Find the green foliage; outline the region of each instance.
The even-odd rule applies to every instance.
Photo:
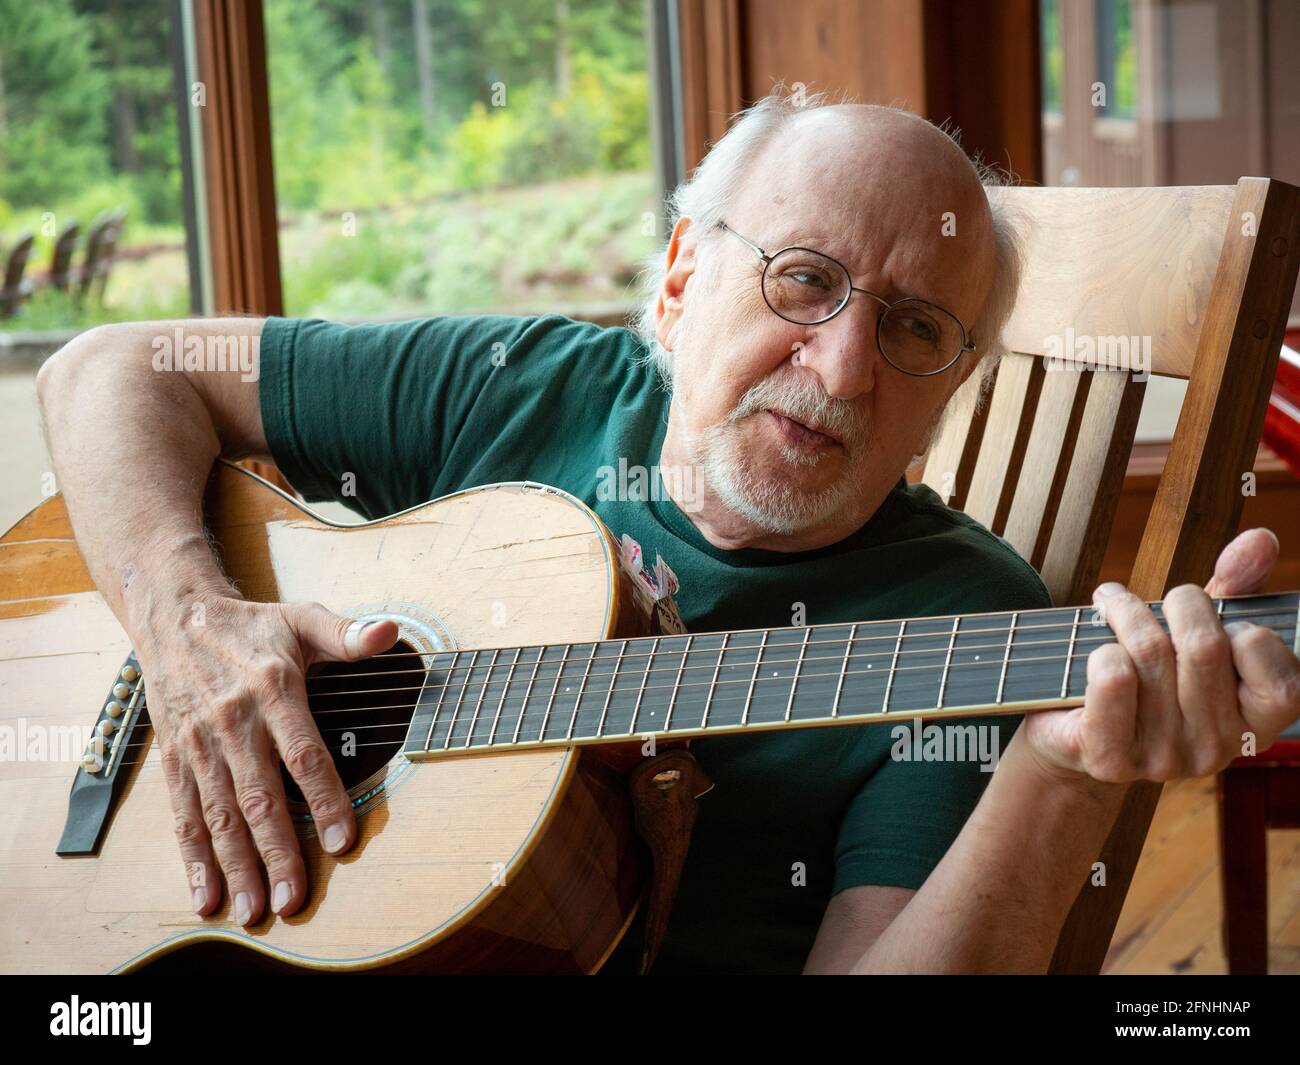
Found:
[[[35,4],[27,0],[0,0],[0,65],[5,128],[0,143],[0,196],[16,207],[38,207],[47,211],[85,182],[107,177],[106,112],[95,103],[107,96],[106,78],[93,62],[91,30],[68,0],[50,0]]]
[[[274,165],[287,307],[294,313],[354,314],[486,307],[525,298],[600,298],[626,278],[628,264],[649,248],[638,227],[642,212],[652,209],[644,0],[265,0]],[[183,242],[180,153],[171,61],[172,0],[0,0],[0,249],[25,227],[37,235],[31,271],[45,268],[57,227],[74,217],[85,227],[104,209],[127,210],[122,246]],[[171,250],[144,261],[116,264],[105,309],[77,306],[55,293],[44,293],[23,309],[22,328],[43,322],[74,324],[187,310],[185,259]],[[341,235],[346,212],[358,220],[355,236]],[[427,35],[415,32],[413,18],[425,12]],[[505,92],[506,106],[490,106],[497,87]]]

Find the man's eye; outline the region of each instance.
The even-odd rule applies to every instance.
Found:
[[[927,318],[911,315],[903,318],[901,323],[907,331],[917,338],[929,342],[937,341],[939,335],[939,331],[933,322]]]
[[[799,283],[807,286],[825,289],[830,287],[829,281],[824,275],[812,270],[795,270],[790,272],[786,276]]]

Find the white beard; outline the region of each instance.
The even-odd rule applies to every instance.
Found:
[[[691,443],[693,461],[723,506],[759,528],[777,535],[793,535],[817,526],[847,507],[861,504],[864,484],[853,459],[863,454],[870,430],[845,404],[839,403],[788,377],[778,383],[768,379],[748,390],[726,421],[700,432]],[[820,423],[842,436],[849,460],[842,475],[832,485],[814,492],[803,491],[782,476],[764,476],[747,453],[739,421],[770,406]],[[794,466],[815,466],[829,457],[823,454],[809,454],[781,444],[782,458]]]

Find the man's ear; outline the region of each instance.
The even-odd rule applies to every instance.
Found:
[[[656,335],[662,347],[668,351],[672,351],[671,334],[684,313],[685,290],[688,279],[694,274],[696,263],[696,233],[692,228],[692,220],[688,217],[681,217],[676,223],[666,251],[666,270],[657,305],[656,322]]]

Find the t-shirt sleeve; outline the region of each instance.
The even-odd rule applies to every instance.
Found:
[[[347,325],[311,319],[267,319],[260,344],[260,408],[271,455],[291,484],[309,500],[343,500],[375,519],[474,484],[526,479],[557,483],[571,454],[592,447],[590,438],[601,430],[602,408],[592,398],[616,396],[629,380],[628,331],[601,327],[552,314],[532,317],[499,315],[446,316],[391,323]],[[567,432],[556,432],[556,410],[582,412],[566,421]]]
[[[347,500],[370,516],[385,515],[431,498],[439,470],[461,434],[495,369],[507,361],[534,319],[505,316],[450,316],[395,323],[346,325],[311,319],[268,318],[261,337],[259,397],[264,429],[272,457],[291,484],[309,500]]]
[[[840,824],[835,850],[833,894],[856,885],[880,885],[918,889],[947,852],[975,808],[993,773],[982,768],[1005,752],[1023,715],[999,715],[974,718],[946,719],[938,724],[963,727],[967,757],[960,760],[934,761],[887,758],[851,799]],[[973,582],[953,582],[953,597],[926,610],[927,614],[971,613],[1052,607],[1051,596],[1034,570],[1005,543],[980,529],[986,539],[983,562]],[[911,727],[906,737],[891,732],[891,743],[913,744]]]

